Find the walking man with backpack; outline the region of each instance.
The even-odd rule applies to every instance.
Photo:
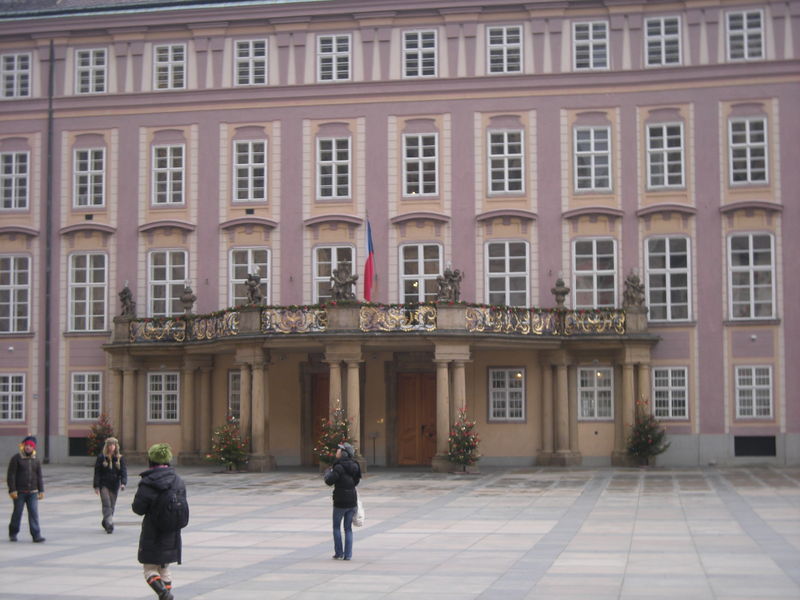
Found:
[[[141,478],[132,506],[134,513],[144,516],[138,548],[138,561],[143,564],[144,576],[148,584],[156,593],[159,600],[172,600],[172,577],[169,567],[170,563],[181,563],[181,553],[182,549],[181,530],[188,523],[189,515],[185,484],[170,465],[172,454],[170,446],[165,443],[157,443],[148,449],[149,469],[141,473]]]

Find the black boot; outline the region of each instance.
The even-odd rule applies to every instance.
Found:
[[[173,596],[169,590],[166,587],[160,576],[156,575],[152,575],[147,581],[151,588],[157,593],[159,600],[173,600]]]

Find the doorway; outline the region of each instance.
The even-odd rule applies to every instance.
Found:
[[[432,459],[436,451],[436,382],[435,373],[423,372],[401,372],[397,375],[397,391],[396,395],[397,409],[397,465],[431,465]]]

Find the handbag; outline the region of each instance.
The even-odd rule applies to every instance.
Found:
[[[360,527],[364,525],[365,517],[365,513],[362,501],[361,501],[360,496],[357,500],[357,508],[356,513],[352,521],[352,526]]]

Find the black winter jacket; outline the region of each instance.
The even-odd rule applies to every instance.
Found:
[[[357,506],[357,493],[355,489],[361,478],[361,471],[358,463],[350,458],[343,458],[334,461],[330,469],[325,472],[324,479],[325,483],[330,486],[333,485],[334,489],[332,494],[334,507],[339,508],[353,508]]]
[[[127,468],[124,456],[119,456],[119,469],[114,462],[108,459],[105,455],[101,453],[96,460],[94,471],[93,488],[98,489],[102,487],[106,488],[116,493],[119,489],[120,485],[127,485]]]
[[[9,463],[7,476],[8,492],[44,492],[43,479],[40,461],[32,455],[27,457],[22,451],[12,456]]]
[[[183,481],[171,466],[156,466],[141,473],[141,478],[132,505],[133,512],[139,515],[144,515],[138,549],[138,561],[143,564],[155,564],[159,565],[176,562],[181,563],[182,542],[180,530],[167,532],[158,530],[152,521],[150,512],[154,509],[156,502],[160,495],[172,485],[173,481],[177,479],[177,487],[185,489],[185,485]]]

